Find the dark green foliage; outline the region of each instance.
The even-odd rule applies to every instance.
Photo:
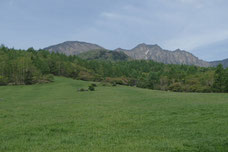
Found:
[[[95,87],[92,85],[91,84],[88,88],[89,91],[95,91]]]
[[[43,62],[39,62],[43,60],[41,56],[41,52],[40,54],[33,49],[31,48],[26,51],[19,50],[9,49],[4,46],[0,48],[0,85],[4,85],[11,84],[15,85],[24,84],[28,85],[36,83],[48,82],[52,79],[53,81],[53,77],[47,76],[50,72],[48,69],[48,62],[44,60]]]
[[[87,90],[83,88],[79,88],[81,89],[78,89],[78,91],[82,92],[87,91]]]
[[[97,84],[93,83],[92,82],[91,86],[96,87],[97,87]]]
[[[54,80],[54,76],[52,74],[48,74],[47,76],[46,74],[46,80],[50,81],[51,82],[55,81]]]
[[[214,88],[216,92],[221,92],[222,90],[223,82],[223,78],[224,70],[222,65],[220,64],[219,64],[216,69],[215,73],[214,84]]]
[[[6,77],[2,76],[0,76],[0,87],[2,85],[6,85],[8,81]]]
[[[155,85],[157,84],[159,80],[159,76],[158,73],[154,72],[150,72],[148,76],[148,84],[147,88],[154,89]]]
[[[114,51],[104,50],[93,50],[83,53],[79,54],[78,56],[83,59],[90,60],[104,60],[119,61],[126,61],[130,59],[130,57],[128,57],[125,53],[121,52]]]
[[[88,89],[81,88],[76,91],[81,92],[90,91]]]
[[[213,88],[215,92],[228,92],[228,69],[224,69],[222,64],[219,64],[216,69],[214,76],[214,81]]]
[[[182,87],[181,83],[179,82],[175,82],[177,83],[174,83],[169,86],[169,90],[171,90],[175,92],[180,92],[184,90]],[[192,89],[192,92],[197,92],[195,90],[193,91]]]
[[[225,92],[228,92],[228,68],[227,68],[224,73],[224,84],[225,88],[224,89]]]

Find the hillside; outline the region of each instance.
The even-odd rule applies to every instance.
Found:
[[[95,92],[78,92],[78,88],[87,88],[90,82],[74,80],[60,77],[55,77],[55,82],[48,84],[25,86],[10,86],[0,87],[0,148],[0,152],[24,152],[39,151],[51,152],[56,151],[60,152],[75,151],[85,152],[90,151],[97,152],[108,151],[115,151],[134,152],[138,151],[149,152],[153,151],[158,152],[168,151],[172,152],[183,151],[190,152],[194,151],[207,152],[227,152],[228,148],[227,142],[228,140],[228,101],[227,103],[228,94],[221,94],[177,93],[141,89],[133,87],[119,86],[114,87],[98,85]]]
[[[104,49],[104,48],[98,45],[90,43],[85,42],[73,41],[68,41],[55,45],[44,48],[46,50],[51,51],[49,52],[54,52],[63,53],[67,55],[75,55],[86,52],[92,50],[97,50]]]
[[[84,53],[82,53],[77,56],[83,59],[90,60],[102,60],[119,61],[126,61],[130,59],[130,57],[125,54],[126,53],[114,51],[104,50],[92,50]]]

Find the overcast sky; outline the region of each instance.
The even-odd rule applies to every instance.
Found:
[[[0,0],[0,43],[10,47],[26,49],[29,47],[42,48],[65,41],[74,40],[90,42],[98,44],[108,49],[114,49],[119,47],[127,49],[134,48],[138,43],[157,44],[165,49],[174,50],[178,48],[186,50],[192,53],[202,59],[210,61],[228,58],[228,0]]]

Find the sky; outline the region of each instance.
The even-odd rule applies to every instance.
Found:
[[[202,59],[208,61],[219,60],[228,58],[228,0],[0,0],[0,43],[9,47],[13,47],[17,49],[26,49],[30,47],[37,49],[60,43],[66,41],[82,41],[95,43],[108,49],[115,49],[120,47],[126,49],[131,49],[140,43],[153,44],[158,44],[163,48],[169,50],[182,49],[190,52]]]

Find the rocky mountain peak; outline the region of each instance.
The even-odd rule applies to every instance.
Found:
[[[136,47],[131,50],[124,51],[126,54],[134,59],[147,60],[151,60],[167,64],[182,64],[193,65],[205,67],[211,66],[210,65],[208,62],[201,60],[200,61],[197,57],[190,53],[183,50],[178,49],[174,51],[165,50],[163,49],[158,45],[157,44],[153,45],[148,45],[144,43],[137,45]]]
[[[54,52],[63,53],[67,55],[77,55],[81,53],[87,52],[93,50],[99,50],[104,49],[104,48],[96,44],[89,43],[85,42],[75,41],[68,41],[55,45],[50,46],[46,48],[43,49],[50,51],[50,52]]]
[[[162,49],[159,45],[155,44],[156,45],[150,45],[143,43],[142,43],[138,45],[132,50],[138,49],[142,49],[140,50],[147,49],[154,49],[161,50]]]

